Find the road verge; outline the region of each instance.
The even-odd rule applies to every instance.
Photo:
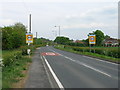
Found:
[[[103,60],[115,63],[120,64],[120,59],[118,58],[114,58],[103,55],[98,54],[96,53],[84,52],[74,51],[74,50],[70,48],[58,47],[57,46],[53,48],[59,49],[64,51],[68,51],[69,52],[78,54],[87,56],[100,59]]]

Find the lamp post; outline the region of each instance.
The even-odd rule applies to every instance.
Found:
[[[55,30],[51,31],[54,33],[55,37],[57,37],[57,31],[53,31]]]
[[[60,35],[60,26],[54,26],[57,27],[59,28],[59,37]]]

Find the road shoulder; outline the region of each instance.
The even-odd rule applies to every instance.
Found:
[[[28,79],[27,80],[24,88],[51,88],[51,86],[47,75],[45,69],[43,65],[43,63],[40,57],[40,54],[39,49],[37,49],[34,54],[32,58],[32,64],[30,66],[28,73]]]

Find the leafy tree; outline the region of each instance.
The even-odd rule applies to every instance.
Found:
[[[10,42],[12,41],[11,33],[12,35],[12,27],[8,26],[10,27],[6,27],[2,28],[2,49],[12,49],[13,48],[12,45],[14,43]]]
[[[2,49],[6,50],[11,49],[17,48],[23,45],[25,45],[25,40],[26,28],[23,24],[19,23],[14,24],[16,25],[10,26],[9,26],[1,28],[2,32]]]
[[[64,45],[70,42],[70,39],[67,37],[55,37],[57,38],[53,41],[59,44],[64,44]]]
[[[107,35],[106,34],[105,39],[109,39],[111,37]]]
[[[97,30],[94,32],[92,33],[96,35],[96,44],[97,46],[101,46],[102,45],[102,41],[103,41],[105,37],[103,32],[101,30]]]
[[[25,35],[27,31],[26,27],[21,23],[16,23],[13,27],[13,34],[12,32],[14,46],[12,47],[16,48],[22,46],[20,45],[25,45],[26,39],[25,40],[26,36]]]

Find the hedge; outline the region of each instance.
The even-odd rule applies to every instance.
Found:
[[[100,47],[102,48],[98,47],[100,48],[95,47],[89,48],[91,47],[78,47],[68,46],[64,46],[64,48],[71,48],[75,51],[83,52],[87,52],[96,53],[102,55],[109,56],[115,58],[120,58],[120,52],[119,54],[120,49],[119,51],[120,48],[119,47],[117,48],[110,48]]]
[[[23,55],[29,55],[27,53],[27,49],[31,49],[31,55],[35,49],[35,48],[43,46],[46,46],[42,44],[40,45],[36,45],[26,46],[22,46],[18,49],[15,50],[3,51],[3,61],[2,59],[3,66],[6,66],[4,67],[8,66],[16,60],[20,60],[18,59],[22,58]]]

